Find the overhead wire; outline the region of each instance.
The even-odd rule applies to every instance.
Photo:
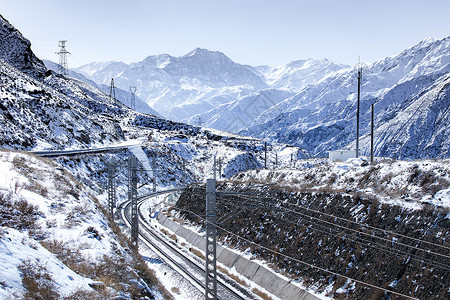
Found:
[[[374,230],[378,230],[382,232],[387,235],[389,234],[396,235],[400,237],[413,240],[417,242],[421,242],[441,248],[450,249],[450,247],[445,246],[430,242],[420,239],[408,236],[387,230],[364,224],[340,217],[306,207],[291,203],[287,202],[282,202],[274,197],[263,197],[255,195],[252,195],[252,198],[265,199],[271,199],[276,201],[280,204],[286,204],[290,205],[315,213],[319,214],[324,215],[330,218],[340,220],[345,222],[349,222],[355,225],[365,227]],[[358,230],[327,221],[321,219],[313,216],[303,214],[303,213],[294,211],[288,208],[286,208],[280,205],[280,206],[275,207],[279,209],[282,208],[288,211],[305,216],[307,216],[323,222],[337,226],[341,228],[359,233],[383,240],[387,242],[392,243],[398,244],[402,246],[411,248],[446,258],[450,258],[450,256],[432,251],[428,249],[424,249],[406,244],[396,241],[373,235],[360,230]],[[242,195],[237,193],[232,195],[241,198],[248,199],[248,196]],[[201,197],[204,195],[197,195]],[[267,204],[266,202],[263,203]]]
[[[419,299],[414,297],[413,297],[397,292],[377,286],[360,280],[356,279],[350,277],[315,265],[287,255],[276,251],[269,248],[261,245],[239,235],[234,233],[203,218],[199,215],[189,210],[178,208],[178,209],[189,213],[197,217],[201,218],[204,222],[209,224],[234,236],[255,246],[275,254],[291,260],[308,266],[315,269],[349,280],[369,287],[377,289],[400,296],[410,299]]]
[[[395,255],[405,255],[410,256],[411,259],[428,264],[432,266],[447,270],[450,270],[448,266],[441,263],[433,261],[427,258],[392,247],[387,246],[358,236],[353,237],[355,238],[348,237],[349,233],[339,232],[334,228],[325,226],[305,220],[311,224],[311,225],[318,226],[322,228],[327,229],[335,232],[329,232],[325,230],[321,230],[315,227],[309,226],[310,229],[330,235],[333,235],[337,238],[343,238],[356,243],[363,245]],[[272,218],[292,224],[297,226],[301,226],[298,222],[293,222],[289,220],[278,218],[275,216],[269,216]],[[273,210],[269,207],[251,206],[253,208],[261,209],[266,209]],[[341,233],[345,234],[345,237],[339,237],[335,235]],[[392,241],[387,243],[392,244]],[[222,221],[218,223],[223,223]],[[228,203],[232,205],[232,203]]]
[[[358,230],[344,226],[331,222],[312,216],[299,212],[293,210],[279,205],[278,209],[283,209],[294,213],[299,215],[306,216],[310,217],[314,219],[343,229],[348,230],[372,237],[389,242],[395,243],[396,244],[414,249],[432,254],[450,259],[450,256],[432,251],[428,249],[424,249],[413,246],[396,241],[377,236]],[[296,206],[297,207],[319,214],[325,215],[332,218],[343,220],[347,222],[351,222],[355,224],[361,226],[365,226],[361,224],[350,220],[349,220],[335,216],[302,206]],[[439,246],[444,248],[448,248],[448,247],[428,242],[427,243],[435,246]],[[273,199],[277,201],[277,199],[270,197],[254,197],[261,199],[269,199],[267,198]],[[418,241],[427,242],[425,241],[416,239],[415,237],[411,239]],[[236,197],[245,198],[245,196],[240,195],[236,195]],[[402,235],[401,236],[405,238],[410,238],[410,237]]]

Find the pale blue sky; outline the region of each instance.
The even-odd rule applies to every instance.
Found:
[[[90,62],[115,60],[129,63],[139,61],[150,55],[166,53],[176,56],[183,55],[198,47],[221,51],[235,61],[242,64],[279,66],[294,60],[326,57],[336,62],[353,65],[360,55],[363,62],[372,62],[388,56],[394,55],[428,37],[442,38],[450,35],[450,0],[300,0],[220,0],[129,0],[125,1],[111,0],[0,0],[0,13],[27,37],[32,43],[32,48],[39,57],[57,61],[58,40],[68,40],[66,49],[72,53],[69,59],[69,67],[79,66]]]

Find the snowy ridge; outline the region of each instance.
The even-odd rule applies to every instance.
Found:
[[[349,67],[344,65],[334,63],[326,59],[317,60],[309,59],[307,60],[293,61],[283,66],[275,67],[270,67],[264,66],[256,67],[257,70],[262,73],[268,85],[274,88],[288,89],[293,91],[297,91],[310,84],[314,84],[321,79],[334,72]]]
[[[72,80],[77,79],[88,84],[88,85],[80,83],[79,86],[85,86],[84,90],[90,90],[88,94],[92,95],[96,93],[98,94],[98,91],[93,91],[93,88],[103,91],[105,94],[109,95],[110,91],[110,86],[104,85],[99,86],[93,81],[88,79],[83,75],[74,71],[69,70],[69,75]],[[115,88],[115,95],[117,100],[118,100],[123,104],[131,108],[131,92],[117,88]],[[150,114],[154,115],[159,116],[159,114],[148,106],[144,101],[135,95],[135,101],[136,111],[146,114]],[[53,62],[48,60],[44,60],[45,66],[56,74],[58,73],[59,65]]]
[[[171,119],[187,121],[194,125],[200,115],[203,119],[211,119],[210,111],[231,103],[245,96],[262,91],[268,88],[276,89],[297,90],[322,78],[335,70],[339,70],[345,67],[331,62],[325,59],[293,62],[281,67],[258,67],[244,66],[236,63],[220,52],[198,48],[181,57],[175,57],[165,54],[150,56],[142,61],[128,65],[121,63],[94,63],[75,69],[100,84],[106,84],[111,77],[117,77],[118,87],[136,84],[132,82],[138,82],[138,93],[150,106],[165,116]],[[219,122],[212,127],[226,131],[226,126]],[[98,68],[98,72],[93,72],[94,68]],[[246,106],[239,109],[246,110]]]
[[[280,89],[265,89],[254,93],[240,97],[234,101],[220,105],[204,113],[197,114],[187,119],[187,123],[194,124],[200,120],[204,121],[204,126],[221,130],[233,133],[236,133],[247,126],[262,113],[283,100],[294,95],[295,93],[288,90]]]

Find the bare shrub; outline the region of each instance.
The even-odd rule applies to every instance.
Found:
[[[29,178],[30,183],[26,184],[25,188],[26,187],[29,190],[35,193],[40,195],[45,198],[48,197],[48,189],[45,187],[38,181],[31,178]]]
[[[89,226],[85,231],[89,236],[90,237],[94,238],[100,241],[102,239],[103,235],[99,233],[97,229],[94,227],[93,226]]]
[[[328,184],[326,185],[331,185],[335,183],[337,180],[338,179],[338,175],[336,173],[332,173],[329,177],[326,183]]]
[[[79,289],[66,296],[65,296],[61,299],[66,300],[83,300],[87,299],[94,300],[99,300],[104,299],[103,295],[101,295],[97,292],[92,290],[90,291],[83,289]]]
[[[52,253],[56,255],[59,260],[60,260],[68,267],[78,274],[91,278],[95,272],[95,264],[93,264],[80,253],[80,247],[73,249],[68,244],[61,241],[53,240],[48,241],[41,241],[42,246]]]
[[[39,227],[36,222],[37,218],[41,214],[38,210],[36,206],[32,205],[23,199],[17,200],[16,201],[12,200],[11,195],[5,194],[0,194],[0,226],[5,226],[10,228],[21,229],[36,229]]]
[[[22,277],[22,283],[26,291],[24,295],[24,299],[57,299],[59,296],[52,278],[48,272],[45,266],[38,261],[33,262],[30,260],[24,260],[18,267]]]
[[[89,212],[87,208],[80,205],[77,205],[73,207],[71,211],[67,213],[65,226],[68,228],[71,228],[77,225],[81,224],[81,223],[87,216]]]
[[[12,163],[15,169],[19,171],[23,170],[27,170],[30,169],[29,164],[28,166],[26,158],[22,156],[17,155],[13,158]]]

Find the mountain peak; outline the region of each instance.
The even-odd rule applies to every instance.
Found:
[[[206,57],[208,56],[217,57],[219,56],[226,57],[226,55],[219,51],[212,51],[204,48],[200,48],[198,47],[196,48],[182,57]]]

